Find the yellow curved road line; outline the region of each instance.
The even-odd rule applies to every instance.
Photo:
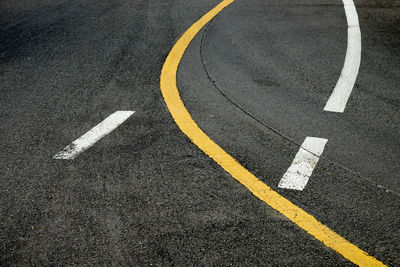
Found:
[[[212,19],[227,6],[231,4],[235,0],[224,0],[191,26],[180,38],[176,43],[170,52],[163,66],[160,81],[160,85],[163,96],[169,110],[177,124],[183,133],[187,135],[191,140],[196,145],[249,190],[257,197],[284,215],[300,227],[320,241],[325,245],[333,249],[352,262],[361,266],[385,266],[384,264],[357,247],[315,219],[314,217],[295,205],[272,189],[261,181],[241,165],[208,137],[198,126],[185,107],[180,97],[176,83],[176,79],[178,67],[187,47],[199,31]]]

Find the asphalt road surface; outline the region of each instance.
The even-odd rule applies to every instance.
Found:
[[[59,265],[172,265],[339,266],[352,265],[351,261],[320,241],[254,195],[196,146],[179,128],[172,117],[160,89],[160,74],[168,54],[184,32],[220,2],[212,0],[16,0],[12,1],[0,0],[0,266]],[[400,2],[389,0],[355,0],[359,20],[362,49],[358,76],[344,112],[328,112],[323,110],[341,74],[345,59],[348,41],[346,16],[342,0],[236,0],[199,31],[188,47],[179,65],[177,83],[183,102],[194,120],[207,135],[264,183],[357,247],[388,266],[400,266]],[[303,191],[277,187],[291,165],[306,137],[320,137],[328,140]],[[116,128],[71,160],[53,158],[56,154],[116,111],[136,111]]]

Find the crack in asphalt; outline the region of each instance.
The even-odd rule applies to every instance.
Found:
[[[320,158],[320,156],[316,155],[312,152],[304,148],[300,144],[296,142],[292,139],[279,132],[278,130],[270,126],[262,121],[245,109],[243,108],[233,100],[216,85],[216,81],[212,78],[207,69],[205,65],[204,56],[203,45],[208,29],[216,19],[214,18],[206,25],[203,31],[200,42],[200,53],[201,63],[204,70],[206,74],[208,79],[211,83],[224,98],[234,106],[251,118],[260,124],[276,134],[282,138],[286,140],[300,148],[304,149],[310,153]],[[343,170],[357,177],[378,189],[384,190],[386,193],[390,193],[394,195],[400,199],[400,193],[399,193],[379,184],[372,180],[363,176],[359,173],[354,171],[347,167],[337,162],[328,156],[323,157],[330,163],[335,165],[339,167]]]

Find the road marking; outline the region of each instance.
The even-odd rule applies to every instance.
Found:
[[[74,141],[53,157],[55,159],[73,159],[83,152],[89,148],[98,141],[105,136],[115,129],[131,116],[135,111],[117,111],[109,116],[104,120],[82,136]]]
[[[318,221],[312,216],[273,190],[261,181],[241,165],[206,135],[198,126],[185,107],[180,97],[176,82],[178,66],[187,48],[193,39],[202,28],[221,11],[235,0],[224,0],[196,22],[180,37],[171,50],[162,68],[160,80],[160,86],[164,100],[170,112],[176,123],[183,133],[188,136],[190,140],[258,198],[274,208],[325,245],[333,249],[352,262],[361,266],[385,266],[384,264],[368,254],[333,231],[329,228]]]
[[[357,12],[353,0],[342,0],[346,15],[348,26],[348,41],[346,55],[344,65],[339,79],[324,109],[325,111],[336,112],[344,112],[346,105],[354,86],[359,70],[361,58],[361,34]]]
[[[291,165],[280,181],[277,187],[288,189],[298,190],[302,191],[305,187],[312,173],[318,162],[319,158],[323,151],[326,143],[328,141],[327,139],[312,137],[307,137],[301,146],[293,161]]]

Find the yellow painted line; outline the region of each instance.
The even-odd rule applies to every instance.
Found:
[[[257,197],[281,213],[297,225],[320,241],[326,246],[331,248],[352,262],[360,266],[385,266],[384,264],[368,254],[339,235],[326,226],[321,223],[312,216],[273,190],[261,181],[241,165],[208,137],[198,126],[185,107],[180,97],[176,82],[177,70],[186,49],[192,40],[201,29],[222,10],[235,0],[224,0],[191,26],[180,38],[176,43],[170,52],[165,62],[161,73],[160,84],[162,93],[167,106],[175,121],[183,133],[187,135],[191,140],[195,144]]]

